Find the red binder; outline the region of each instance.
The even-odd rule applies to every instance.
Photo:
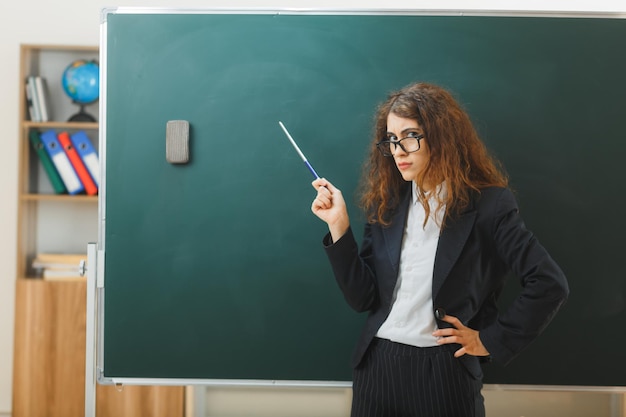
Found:
[[[79,154],[78,154],[71,141],[69,134],[66,132],[60,132],[58,135],[58,139],[69,159],[80,180],[83,184],[86,192],[89,195],[96,195],[98,192],[98,188],[91,177]]]

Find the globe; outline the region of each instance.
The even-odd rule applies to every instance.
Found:
[[[99,96],[99,66],[96,60],[84,60],[80,59],[73,62],[65,69],[62,75],[62,86],[65,93],[70,97],[72,101],[80,106],[80,111],[76,114],[70,117],[68,121],[87,122],[95,122],[95,118],[91,115],[85,112],[85,105],[92,103],[98,100]]]
[[[99,66],[96,61],[76,60],[69,65],[62,74],[62,85],[65,92],[72,100],[78,104],[89,104],[95,102],[99,96]]]

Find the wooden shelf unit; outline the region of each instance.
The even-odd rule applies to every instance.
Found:
[[[99,59],[98,47],[54,45],[21,45],[20,54],[19,143],[17,263],[13,380],[13,417],[79,417],[85,414],[86,284],[85,279],[59,280],[46,280],[36,277],[30,265],[37,253],[86,253],[88,243],[97,241],[97,197],[84,195],[63,195],[55,194],[39,161],[29,142],[29,134],[32,129],[75,132],[83,129],[98,149],[98,123],[66,122],[78,109],[62,91],[61,76],[65,68],[75,59]],[[97,389],[96,408],[98,417],[119,416],[175,417],[184,415],[185,387],[125,387],[120,391],[116,387],[99,385]],[[40,75],[47,79],[49,95],[49,108],[52,118],[50,122],[36,122],[29,120],[25,90],[26,78],[30,75]],[[88,113],[98,116],[98,103],[87,106]]]

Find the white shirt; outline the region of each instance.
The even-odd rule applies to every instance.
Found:
[[[433,311],[432,284],[435,257],[440,233],[440,226],[445,207],[435,213],[436,203],[432,197],[429,200],[431,211],[428,221],[424,227],[425,210],[418,200],[415,187],[413,182],[412,193],[412,202],[410,206],[404,232],[397,283],[394,292],[390,314],[377,332],[377,337],[409,345],[421,347],[436,346],[436,339],[431,333],[437,329]]]

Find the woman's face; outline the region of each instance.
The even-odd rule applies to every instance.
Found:
[[[424,138],[419,141],[420,149],[414,152],[406,152],[399,146],[392,146],[391,149],[395,163],[400,173],[405,181],[411,181],[416,180],[418,176],[424,169],[427,163],[429,156],[429,152],[427,144],[427,138]],[[412,137],[425,134],[419,125],[416,120],[400,117],[393,113],[389,113],[387,120],[387,140],[397,141],[408,137]],[[403,141],[402,144],[404,144],[409,141]]]

